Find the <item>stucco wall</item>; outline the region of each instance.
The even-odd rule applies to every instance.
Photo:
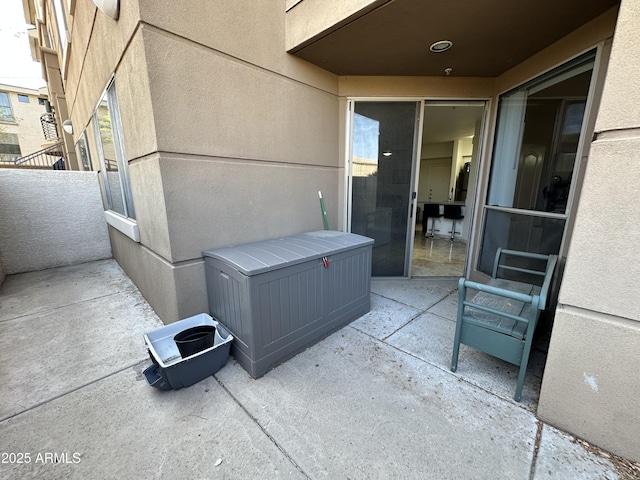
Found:
[[[141,0],[140,5],[141,25],[139,33],[143,42],[158,152],[130,162],[131,181],[138,214],[142,247],[150,250],[140,256],[176,287],[173,302],[157,301],[159,313],[166,322],[206,310],[205,284],[201,252],[210,248],[275,237],[323,228],[317,192],[323,190],[331,226],[338,229],[340,222],[340,176],[343,172],[339,165],[337,77],[284,53],[284,12],[272,4],[259,2],[202,2],[195,9],[192,2],[179,1],[171,4],[170,11],[155,2]],[[121,247],[117,255],[123,258],[136,253]],[[200,22],[203,17],[215,19],[212,23]],[[127,116],[128,105],[122,105],[123,117]]]
[[[640,258],[636,250],[640,240],[640,197],[636,191],[640,181],[640,88],[637,80],[640,76],[640,65],[635,60],[640,54],[637,32],[640,27],[640,5],[631,0],[622,0],[599,113],[595,128],[595,140],[592,144],[573,235],[569,250],[541,392],[538,414],[541,418],[616,453],[640,462],[640,305],[637,300],[637,284],[640,277]]]
[[[92,172],[46,171],[2,169],[0,173],[0,203],[2,207],[0,218],[0,258],[6,275],[86,262],[111,257],[111,252],[96,173]]]
[[[284,3],[243,1],[227,2],[189,1],[159,2],[148,0],[122,3],[119,21],[108,19],[88,0],[77,0],[73,17],[71,55],[66,69],[69,110],[78,135],[91,124],[90,117],[112,73],[115,77],[133,198],[141,241],[136,243],[109,227],[114,256],[166,323],[207,309],[201,251],[210,248],[323,228],[317,192],[323,190],[331,227],[338,228],[342,221],[342,168],[339,163],[339,107],[337,77],[285,53]],[[87,136],[94,164],[97,154],[91,128]]]
[[[301,0],[294,5],[288,0],[286,6],[287,10],[286,19],[286,47],[288,51],[303,45],[324,32],[333,28],[337,25],[364,14],[374,8],[383,4],[389,0],[352,0],[347,2],[340,0]]]

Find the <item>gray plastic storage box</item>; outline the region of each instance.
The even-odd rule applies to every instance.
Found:
[[[145,341],[153,364],[143,372],[149,384],[160,389],[177,389],[194,384],[215,373],[224,366],[229,356],[231,343],[233,338],[225,328],[205,313],[181,320],[144,335]],[[203,325],[215,326],[214,342],[213,346],[183,359],[173,338],[179,333],[190,328]]]
[[[209,308],[210,314],[231,331],[234,338],[231,353],[254,379],[370,310],[371,255],[373,240],[359,235],[332,231],[319,231],[276,239],[211,250],[204,252]]]

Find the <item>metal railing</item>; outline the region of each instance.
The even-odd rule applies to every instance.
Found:
[[[46,148],[23,157],[17,159],[11,160],[0,161],[0,165],[13,164],[9,166],[19,168],[28,168],[65,169],[65,160],[64,155],[63,142],[61,141]]]
[[[55,119],[54,114],[48,112],[40,115],[40,120],[44,136],[46,140],[54,140],[59,138]]]

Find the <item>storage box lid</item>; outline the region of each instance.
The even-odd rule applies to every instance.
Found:
[[[210,250],[203,252],[203,256],[214,258],[223,261],[245,275],[251,276],[304,262],[310,260],[339,253],[344,251],[363,246],[373,244],[374,240],[360,235],[335,231],[322,230],[297,235]]]

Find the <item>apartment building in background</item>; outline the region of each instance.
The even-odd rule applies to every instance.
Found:
[[[9,162],[47,147],[45,135],[43,129],[42,116],[46,114],[48,98],[47,89],[43,88],[38,90],[8,85],[0,84],[0,162]]]
[[[375,239],[372,268],[375,276],[410,278],[415,221],[421,202],[456,200],[464,209],[460,237],[466,246],[465,276],[480,281],[488,279],[488,266],[499,246],[560,255],[562,267],[557,279],[557,303],[538,411],[540,419],[627,458],[640,461],[640,303],[635,299],[640,269],[639,243],[640,125],[640,5],[632,0],[585,0],[578,7],[570,0],[443,2],[404,0],[159,1],[153,0],[117,1],[67,0],[23,0],[26,20],[33,25],[32,52],[41,63],[58,121],[70,120],[72,134],[64,134],[71,168],[99,170],[113,255],[165,323],[208,310],[202,250],[322,229],[317,192],[322,190],[331,229],[367,234]]]

